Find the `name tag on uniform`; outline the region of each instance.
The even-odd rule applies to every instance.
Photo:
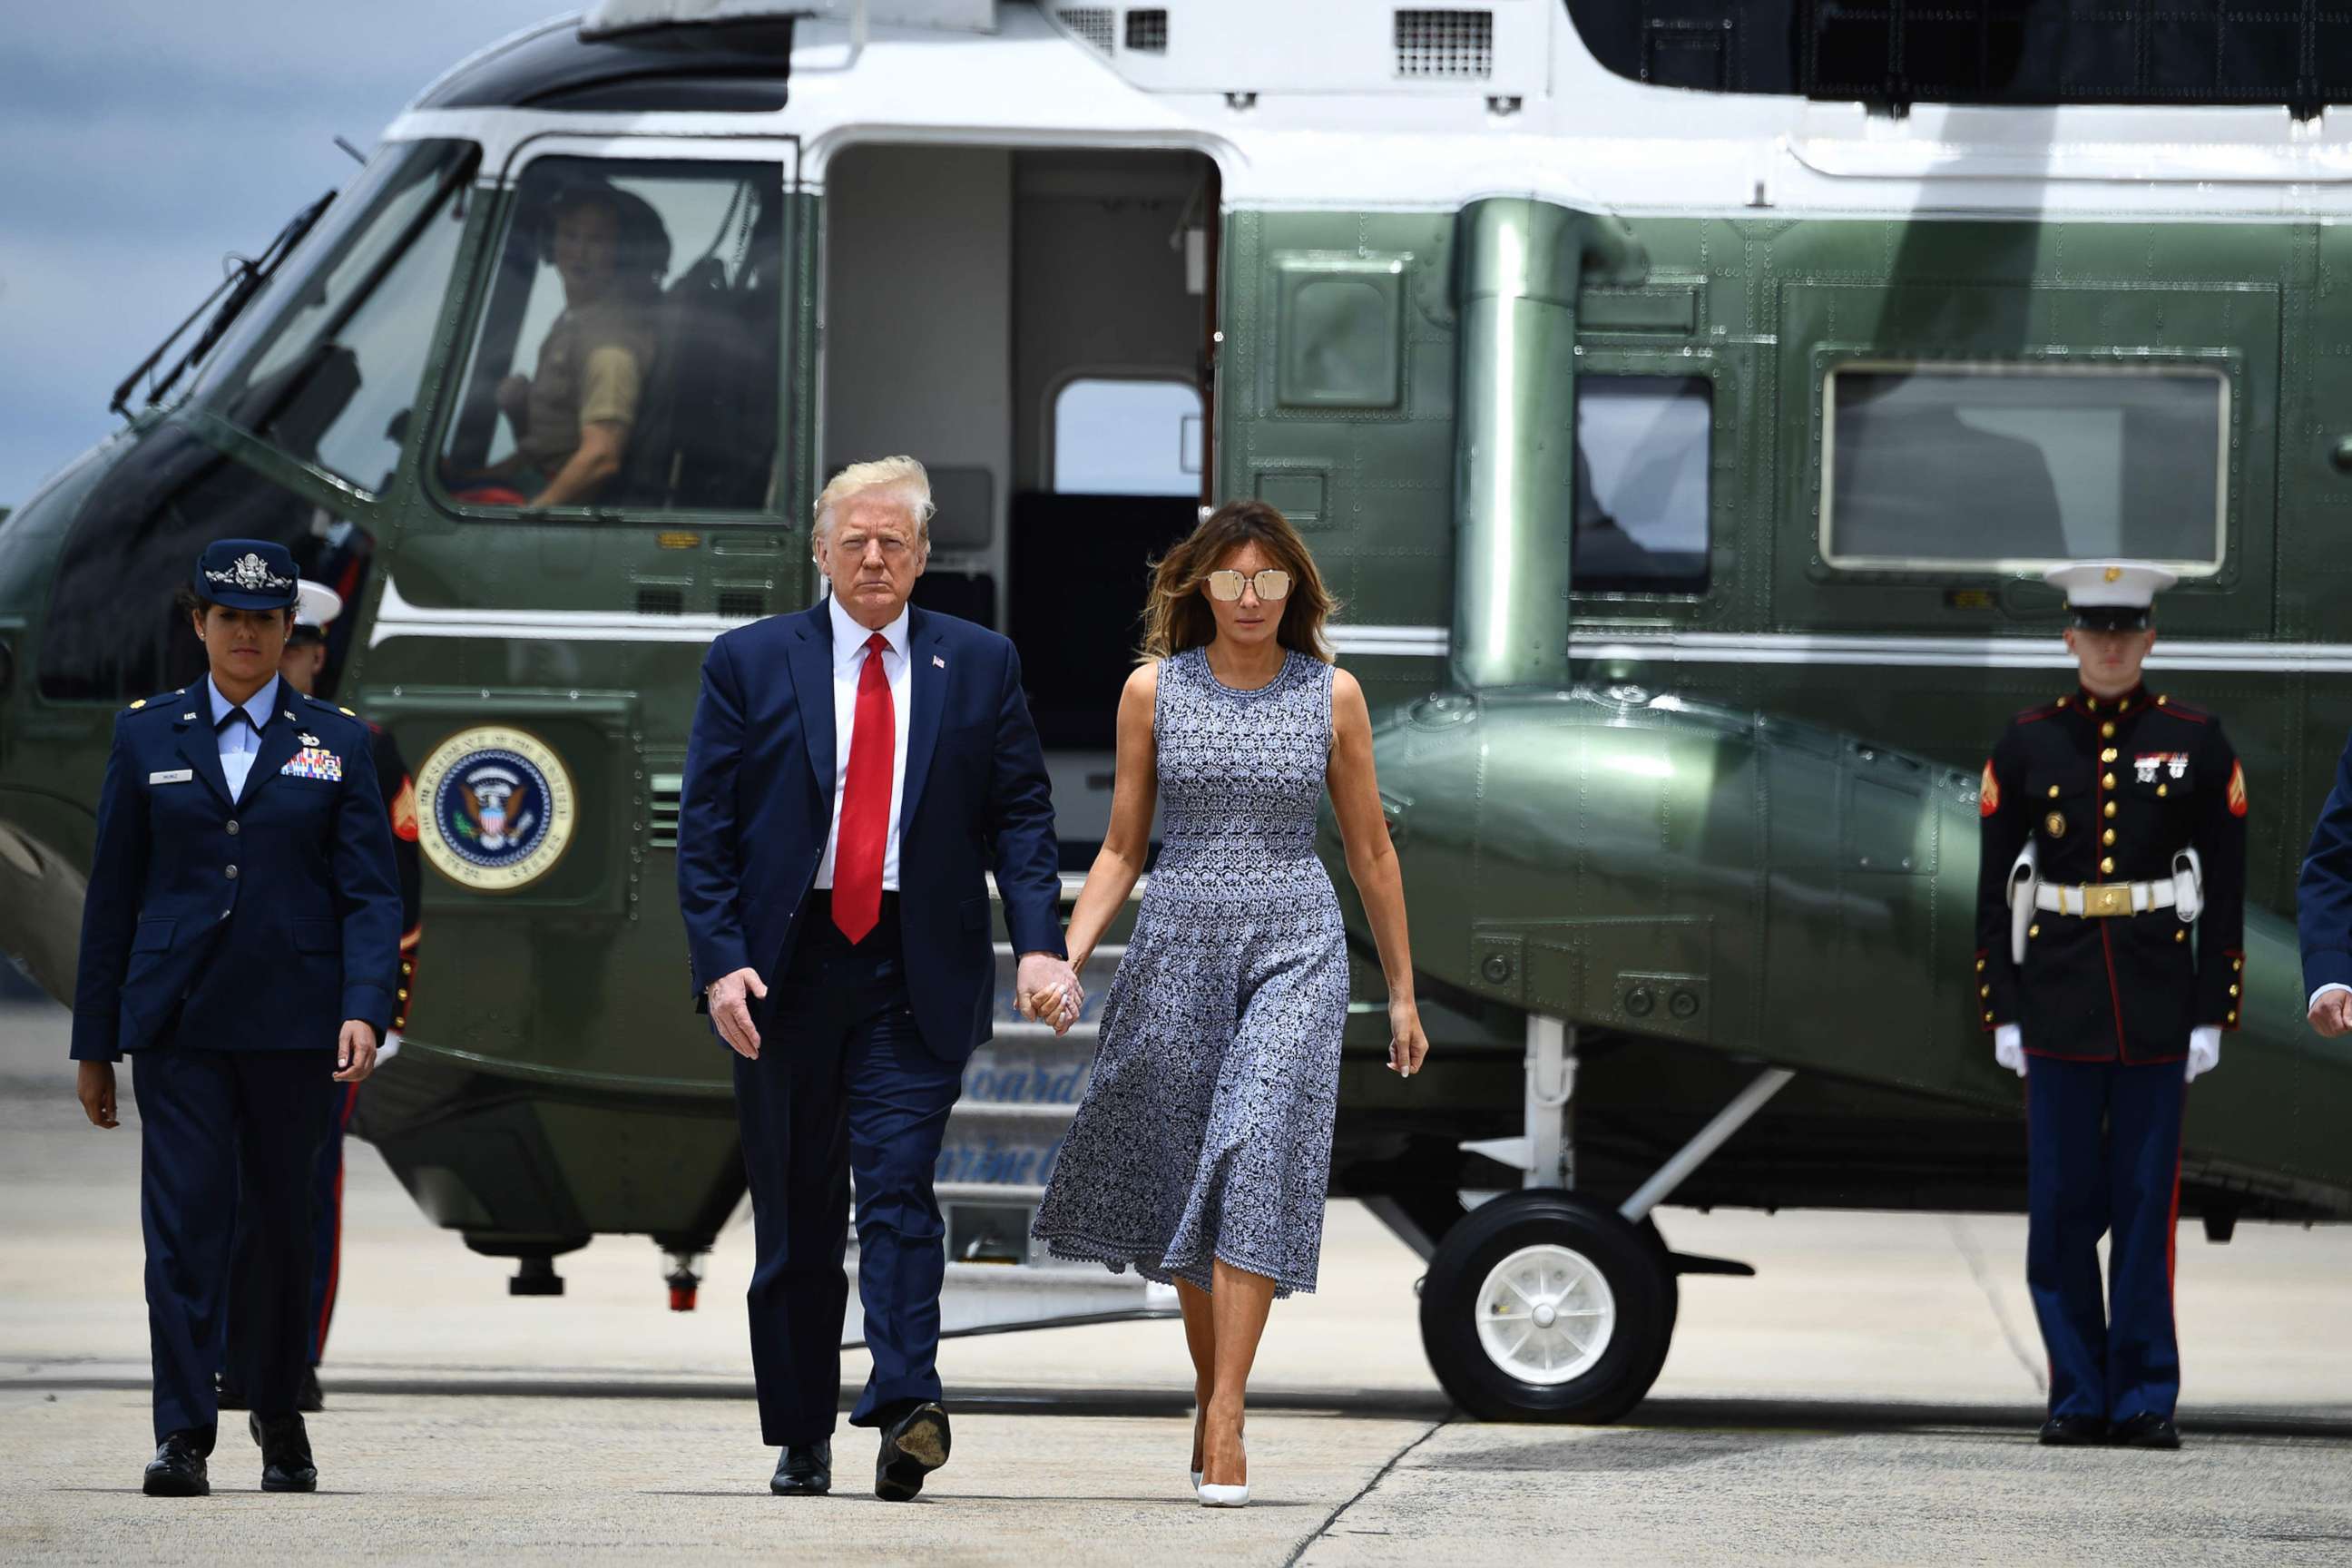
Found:
[[[342,777],[341,758],[321,747],[306,747],[295,754],[280,770],[281,776],[290,776],[338,783]]]
[[[194,776],[192,769],[180,769],[150,773],[147,781],[149,785],[191,782]]]

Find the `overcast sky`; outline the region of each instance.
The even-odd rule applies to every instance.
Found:
[[[365,150],[417,90],[456,60],[517,28],[572,8],[562,0],[142,0],[10,4],[0,41],[0,507],[22,502],[40,480],[121,422],[105,410],[112,387],[219,279],[226,253],[256,254],[300,205],[347,181],[358,167],[331,142],[339,133]]]

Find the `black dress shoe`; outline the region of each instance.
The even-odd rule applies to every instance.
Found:
[[[885,1428],[877,1456],[876,1495],[885,1500],[909,1501],[919,1494],[928,1474],[944,1465],[951,1449],[948,1415],[936,1401],[918,1404]]]
[[[2052,1416],[2040,1427],[2039,1443],[2047,1446],[2097,1446],[2108,1441],[2108,1424],[2098,1416]]]
[[[2153,1449],[2172,1450],[2181,1447],[2180,1436],[2173,1420],[2150,1413],[2144,1413],[2126,1419],[2115,1426],[2109,1439],[2114,1446]]]
[[[159,1445],[153,1458],[145,1468],[142,1489],[150,1497],[199,1497],[210,1494],[207,1469],[201,1435],[191,1430],[170,1433]]]
[[[298,1395],[297,1410],[303,1414],[320,1413],[324,1409],[322,1390],[320,1384],[316,1367],[305,1369]]]
[[[788,1445],[783,1447],[771,1482],[771,1491],[779,1496],[826,1494],[830,1490],[832,1453],[829,1437],[810,1445]]]
[[[253,1413],[248,1415],[248,1429],[263,1453],[261,1489],[267,1492],[310,1492],[316,1490],[317,1476],[303,1419],[299,1413],[268,1419]]]

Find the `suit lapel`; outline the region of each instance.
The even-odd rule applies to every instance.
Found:
[[[194,699],[198,719],[174,721],[179,733],[176,748],[183,759],[190,763],[196,777],[203,779],[226,805],[234,805],[218,753],[218,740],[208,721],[209,695],[199,689]]]
[[[240,806],[251,802],[299,750],[299,721],[288,715],[283,708],[281,689],[281,708],[271,712],[268,722],[260,733],[258,749],[237,803]],[[345,759],[346,766],[369,765],[368,758]]]
[[[919,609],[910,610],[908,634],[909,683],[911,709],[907,763],[899,822],[902,840],[922,794],[938,738],[943,710],[948,672],[943,663],[934,664],[937,649],[946,640],[929,616]]]
[[[823,601],[797,619],[787,654],[810,765],[820,799],[830,811],[837,769],[833,682],[834,648],[829,603]]]

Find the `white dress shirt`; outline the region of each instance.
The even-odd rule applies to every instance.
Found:
[[[852,618],[831,595],[826,597],[834,633],[833,686],[835,737],[835,771],[832,821],[814,886],[829,890],[834,885],[837,842],[855,728],[858,686],[869,651],[866,645],[873,633]],[[908,745],[911,702],[908,610],[903,606],[896,618],[880,631],[888,647],[881,656],[891,697],[895,731],[887,837],[881,886],[887,892],[899,889],[899,828]]]
[[[259,747],[259,731],[267,725],[276,710],[280,678],[274,676],[242,705],[252,723],[235,722],[223,727],[220,722],[236,705],[228,700],[208,674],[205,684],[211,717],[216,730],[219,758],[232,803],[240,799]]]

